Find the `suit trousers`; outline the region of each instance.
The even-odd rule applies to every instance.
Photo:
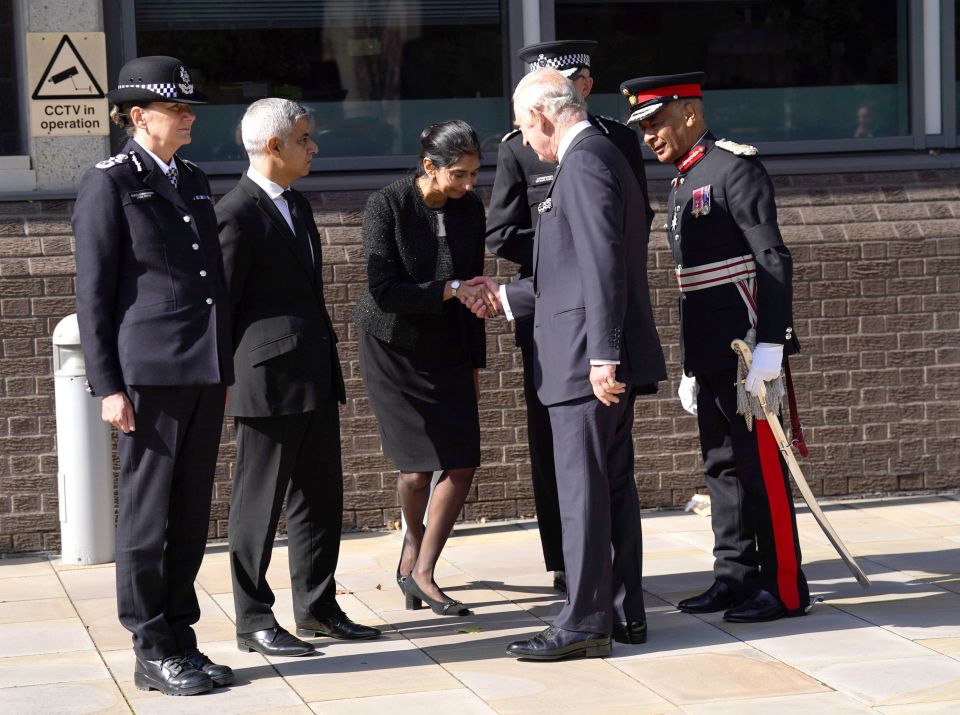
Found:
[[[338,402],[330,399],[311,412],[279,416],[235,418],[237,437],[237,455],[229,524],[229,546],[237,629],[241,633],[263,630],[278,625],[272,610],[275,598],[266,578],[280,515],[285,496],[288,555],[295,620],[299,623],[314,617],[324,618],[337,610],[335,572],[339,554],[342,523],[343,483]]]
[[[221,385],[201,386],[128,386],[127,391],[135,412],[136,431],[118,435],[119,460],[116,571],[118,614],[122,625],[133,634],[133,645],[137,656],[151,661],[166,658],[196,646],[196,638],[191,626],[201,617],[194,584],[204,553],[208,533],[213,481],[224,410],[225,387]]]
[[[568,630],[593,633],[612,633],[613,621],[645,621],[645,615],[641,581],[642,565],[642,544],[639,501],[635,483],[632,432],[635,392],[630,385],[617,404],[608,407],[592,396],[550,406],[549,411],[553,433],[568,593],[566,603],[554,621],[554,625]]]
[[[528,443],[532,480],[538,525],[546,571],[564,571],[562,533],[553,448],[553,436],[548,409],[540,402],[534,383],[534,349],[532,343],[533,318],[516,321],[516,340],[521,350],[523,373],[523,385],[526,408]]]
[[[747,598],[760,587],[779,597],[788,610],[795,611],[806,607],[809,602],[809,591],[801,566],[801,557],[794,505],[787,469],[765,421],[755,421],[752,431],[747,429],[744,418],[736,412],[736,372],[732,369],[713,373],[696,375],[698,386],[698,423],[707,484],[711,497],[712,524],[715,538],[715,577],[727,583],[738,598]]]

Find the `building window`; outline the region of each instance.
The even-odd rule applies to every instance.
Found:
[[[22,155],[23,151],[20,127],[20,103],[18,94],[19,90],[17,71],[14,17],[14,8],[15,0],[0,0],[0,107],[5,108],[0,114],[0,156]]]
[[[430,123],[458,117],[470,122],[492,147],[509,122],[504,87],[505,28],[498,0],[261,0],[135,0],[137,55],[168,54],[184,60],[199,87],[215,104],[199,108],[193,143],[181,153],[202,162],[246,160],[239,138],[239,121],[247,104],[262,97],[279,96],[299,100],[314,111],[317,124],[315,137],[320,149],[314,168],[407,167],[419,150],[419,133]]]
[[[595,91],[602,95],[590,98],[593,110],[625,115],[626,103],[615,93],[620,82],[631,77],[703,70],[709,76],[705,91],[708,119],[714,132],[741,141],[785,142],[846,139],[863,141],[883,137],[903,137],[910,134],[907,56],[907,0],[833,0],[659,1],[583,2],[579,0],[555,0],[556,37],[599,39],[594,61]]]

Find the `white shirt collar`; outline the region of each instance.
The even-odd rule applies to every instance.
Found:
[[[285,189],[281,186],[266,177],[251,165],[250,165],[247,171],[247,176],[263,190],[274,201],[281,197]]]
[[[168,173],[170,169],[176,168],[175,158],[171,156],[171,160],[169,164],[160,159],[158,156],[144,146],[138,141],[136,139],[132,140],[139,145],[151,158],[157,166],[164,174]]]
[[[558,163],[562,161],[564,155],[576,136],[591,125],[588,119],[583,119],[568,129],[561,139],[558,146]]]

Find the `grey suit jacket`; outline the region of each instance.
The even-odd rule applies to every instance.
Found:
[[[593,395],[589,376],[591,359],[619,361],[618,378],[634,385],[647,385],[667,378],[664,357],[652,315],[647,276],[647,261],[649,232],[645,197],[628,162],[613,143],[593,126],[577,134],[558,168],[537,227],[534,245],[534,275],[506,287],[508,301],[515,318],[534,315],[535,384],[541,402],[550,405]]]

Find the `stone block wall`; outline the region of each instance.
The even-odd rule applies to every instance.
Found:
[[[960,171],[909,172],[776,176],[781,227],[795,260],[795,327],[804,351],[791,362],[811,454],[802,464],[816,494],[832,496],[960,488]],[[74,265],[69,201],[0,202],[0,553],[58,549],[59,544],[51,337],[55,324],[74,309]],[[346,526],[376,528],[399,520],[394,471],[380,453],[378,431],[359,375],[352,309],[366,279],[359,233],[367,192],[327,192],[310,195],[323,236],[326,294],[339,337],[349,401],[342,411]],[[704,486],[694,419],[682,411],[674,395],[678,378],[676,291],[671,258],[661,231],[655,229],[649,268],[656,316],[673,378],[657,396],[638,400],[636,419],[637,482],[643,507],[678,507]],[[481,374],[482,463],[462,516],[469,521],[534,515],[519,357],[509,325],[499,319],[488,324],[488,369]],[[226,537],[234,445],[232,425],[226,422],[217,472],[209,536]],[[665,212],[666,187],[662,181],[651,187],[659,228]],[[511,265],[490,257],[486,271],[506,281],[515,273]]]

